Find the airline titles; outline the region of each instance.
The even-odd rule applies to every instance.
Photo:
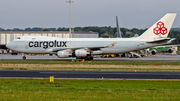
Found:
[[[29,47],[44,47],[42,48],[47,49],[49,47],[67,47],[66,43],[67,45],[67,41],[58,41],[54,40],[56,41],[39,41],[41,42],[37,41],[33,41],[35,42],[31,41],[29,43]]]

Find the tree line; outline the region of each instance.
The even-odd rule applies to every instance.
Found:
[[[73,28],[72,27],[73,31],[78,32],[90,32],[88,31],[98,32],[100,37],[107,38],[115,38],[117,35],[117,31],[116,27],[107,26],[101,27],[95,26],[92,26],[88,27],[77,27]],[[6,29],[0,28],[0,31],[69,31],[69,28],[62,27],[56,28],[45,28],[35,27],[33,28],[29,28],[21,29],[17,28],[11,29]],[[134,37],[135,34],[141,35],[141,34],[147,30],[148,29],[139,29],[135,28],[131,29],[125,28],[120,28],[123,39],[124,38]],[[180,44],[180,28],[171,28],[171,30],[168,36],[168,37],[172,38],[176,38],[177,39],[173,41],[172,44]]]

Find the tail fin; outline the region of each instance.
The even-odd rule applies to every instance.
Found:
[[[117,31],[117,38],[122,38],[121,32],[119,27],[118,18],[116,15],[116,19]]]
[[[176,16],[176,13],[168,13],[158,21],[146,31],[140,36],[138,37],[141,38],[167,38],[168,35],[172,25]]]

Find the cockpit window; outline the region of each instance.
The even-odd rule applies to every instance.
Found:
[[[15,39],[22,39],[19,37],[17,38]]]

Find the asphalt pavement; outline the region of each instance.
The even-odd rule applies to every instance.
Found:
[[[138,58],[133,58],[123,57],[107,58],[94,58],[94,61],[180,61],[180,55],[157,55],[153,56],[150,56]],[[69,60],[74,59],[76,58],[59,58],[56,56],[52,56],[44,55],[46,56],[34,55],[35,56],[26,55],[26,60],[67,60],[71,61]],[[22,60],[22,56],[20,54],[18,55],[4,54],[0,54],[0,60]]]
[[[38,70],[34,71],[26,70],[0,70],[0,78],[49,78],[50,76],[54,76],[55,79],[68,79],[72,78],[85,79],[131,79],[148,80],[171,80],[180,80],[180,72],[135,72],[117,71],[56,71]]]

